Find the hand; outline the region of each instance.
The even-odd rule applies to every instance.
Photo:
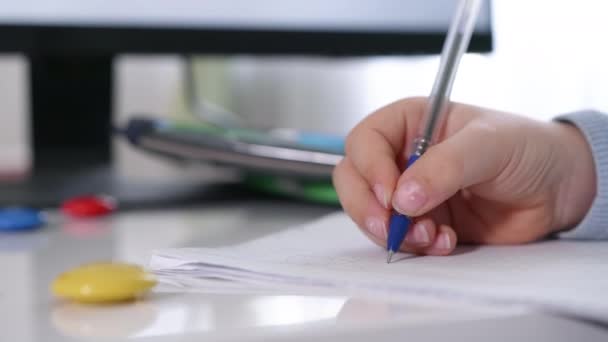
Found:
[[[586,215],[595,195],[596,183],[594,165],[590,149],[581,133],[574,126],[555,122],[541,122],[505,113],[462,104],[452,103],[438,143],[430,148],[420,159],[404,172],[403,167],[412,147],[412,141],[416,137],[427,99],[416,98],[398,101],[371,114],[353,129],[347,139],[345,157],[334,170],[334,184],[344,209],[370,239],[382,247],[386,247],[387,227],[391,209],[416,218],[406,237],[402,250],[419,254],[446,255],[452,252],[458,242],[485,244],[514,244],[532,242],[555,232],[573,227]]]

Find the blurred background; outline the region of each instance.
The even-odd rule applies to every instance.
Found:
[[[207,105],[218,106],[234,114],[237,119],[255,127],[284,127],[313,130],[344,135],[362,118],[378,107],[404,97],[429,94],[439,60],[437,53],[401,53],[394,51],[389,55],[366,53],[350,56],[326,56],[319,54],[260,55],[243,53],[231,54],[193,54],[149,53],[144,52],[116,54],[112,66],[112,121],[120,125],[134,115],[175,118],[192,113],[186,92],[195,91],[195,99]],[[604,43],[607,30],[603,23],[608,4],[602,1],[507,1],[492,1],[486,20],[492,31],[491,50],[466,54],[463,60],[451,98],[455,100],[517,113],[541,120],[547,120],[560,113],[589,108],[608,111],[608,99],[605,82],[608,77],[608,47]],[[32,165],[30,113],[31,109],[30,64],[27,58],[18,51],[0,54],[0,175],[5,183],[20,178]],[[185,177],[192,174],[181,166],[141,153],[122,141],[112,140],[113,167],[118,173],[130,177],[161,179]],[[385,6],[361,7],[362,11],[387,11],[369,16],[387,19],[377,21],[390,27],[404,15],[414,21],[419,13],[409,14],[400,12],[394,1],[385,1]],[[25,6],[12,5],[7,2],[1,6],[8,9],[0,20],[16,20]],[[327,10],[326,17],[318,17],[318,24],[336,23]],[[271,2],[260,2],[259,13],[270,13]],[[128,5],[116,1],[117,6],[135,7],[144,5],[136,1]],[[113,9],[98,5],[101,14]],[[293,2],[292,13],[298,13],[297,2]],[[33,14],[45,14],[44,8],[38,8]],[[185,89],[189,76],[193,89]],[[175,6],[186,5],[189,1],[177,1]],[[338,8],[342,2],[336,1],[331,3]],[[445,18],[449,17],[451,10],[445,10]],[[56,121],[62,121],[61,115],[57,115]],[[47,20],[53,20],[51,11]]]
[[[205,119],[238,122],[254,127],[285,127],[345,135],[357,122],[377,108],[402,97],[428,95],[437,70],[442,39],[456,2],[451,0],[311,0],[303,1],[255,0],[209,1],[179,0],[53,0],[0,0],[0,205],[28,205],[42,198],[47,205],[91,189],[86,186],[99,182],[94,189],[118,188],[130,193],[114,176],[143,184],[137,191],[162,183],[175,190],[177,182],[186,187],[200,179],[215,177],[214,169],[175,163],[139,151],[122,139],[111,138],[107,147],[102,138],[110,136],[109,123],[120,126],[135,116],[176,119],[198,115]],[[50,340],[62,330],[81,326],[87,334],[93,326],[112,332],[107,325],[90,325],[99,318],[93,311],[71,311],[49,304],[47,284],[61,271],[85,261],[111,258],[146,264],[151,249],[181,246],[213,246],[237,243],[318,217],[334,208],[292,205],[283,202],[259,203],[233,201],[228,204],[183,211],[153,211],[115,215],[106,220],[66,221],[38,234],[3,235],[0,241],[0,269],[8,271],[0,291],[12,295],[1,297],[0,313],[19,341]],[[485,8],[473,41],[474,51],[464,56],[452,93],[453,100],[499,109],[542,120],[570,111],[592,108],[608,113],[608,53],[606,19],[608,1],[494,0]],[[151,308],[160,312],[153,323],[139,321],[150,316],[137,307],[108,321],[115,330],[134,323],[133,332],[180,331],[189,322],[198,322],[205,332],[220,324],[210,305],[187,297]],[[239,20],[258,15],[258,24],[301,25],[308,13],[308,31],[325,30],[333,34],[251,36],[230,31],[218,36],[187,29],[183,34],[163,31],[163,27],[191,28],[224,12]],[[73,174],[81,160],[48,148],[46,141],[57,142],[78,150],[80,139],[87,143],[90,134],[102,141],[101,149],[84,150],[85,158],[102,160],[102,171],[112,170],[113,177],[100,177],[97,171]],[[259,317],[264,313],[283,319],[303,304],[291,301],[274,308],[267,299],[250,305]],[[133,21],[148,16],[156,30],[107,31],[99,18],[114,18],[115,29],[127,22],[142,28],[151,23]],[[208,112],[194,114],[194,107],[217,109],[228,116],[210,117]],[[351,36],[339,33],[353,24],[368,34]],[[69,29],[48,29],[71,22]],[[92,27],[80,36],[77,26]],[[200,6],[214,6],[217,11],[202,11]],[[163,191],[153,193],[155,198],[168,198]],[[108,87],[97,88],[94,81],[107,82]],[[67,84],[47,82],[64,78]],[[82,57],[95,67],[79,62]],[[233,315],[229,315],[230,326],[234,326]],[[416,316],[420,309],[407,310]],[[342,304],[330,302],[330,309]],[[143,191],[137,200],[150,194]]]

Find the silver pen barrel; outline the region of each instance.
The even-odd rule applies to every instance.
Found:
[[[476,20],[483,0],[461,0],[453,19],[443,46],[441,57],[440,64],[425,113],[414,152],[420,155],[425,151],[427,147],[436,142],[437,136],[442,128],[448,111],[450,94],[460,61],[468,46],[474,29]]]

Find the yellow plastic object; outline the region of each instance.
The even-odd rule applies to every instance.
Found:
[[[142,295],[157,284],[154,277],[137,265],[116,263],[94,263],[85,265],[63,273],[56,278],[52,285],[52,291],[54,295],[80,302],[89,303],[107,303],[132,300]]]

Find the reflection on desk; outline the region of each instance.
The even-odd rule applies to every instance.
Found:
[[[443,322],[482,319],[520,313],[515,311],[502,312],[485,308],[465,307],[461,305],[445,305],[414,303],[391,303],[385,300],[323,296],[275,295],[240,295],[156,292],[144,301],[110,306],[89,306],[70,303],[55,303],[51,314],[53,326],[66,337],[81,338],[93,337],[110,338],[131,338],[152,337],[199,333],[203,336],[218,336],[240,340],[251,334],[267,334],[271,336],[273,332],[287,328],[294,333],[313,330],[375,329],[396,322],[405,325],[432,321],[436,323]]]

